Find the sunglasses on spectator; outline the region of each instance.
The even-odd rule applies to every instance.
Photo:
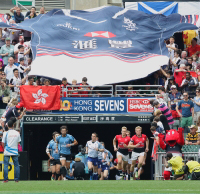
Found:
[[[189,95],[182,95],[186,97]]]
[[[198,93],[199,93],[199,91],[195,91]]]
[[[4,75],[6,74],[2,74],[0,75]]]

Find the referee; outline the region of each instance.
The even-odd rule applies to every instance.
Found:
[[[10,157],[12,158],[14,165],[14,178],[15,182],[18,182],[20,177],[20,171],[18,159],[18,145],[20,141],[21,143],[20,133],[15,130],[14,129],[14,125],[13,121],[9,120],[7,124],[8,124],[8,131],[3,134],[3,138],[2,141],[4,149],[4,181],[2,182],[7,183],[8,181],[8,168]]]

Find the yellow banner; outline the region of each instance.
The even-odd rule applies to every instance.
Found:
[[[8,169],[8,179],[10,180],[14,180],[14,166],[12,158],[10,158]],[[4,163],[3,165],[4,159],[4,154],[2,153],[0,153],[0,180],[3,180],[4,178]]]

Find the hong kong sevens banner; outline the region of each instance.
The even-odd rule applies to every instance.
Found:
[[[123,97],[125,98],[62,98],[61,103],[60,110],[58,111],[53,111],[50,113],[57,114],[81,114],[94,113],[98,114],[105,113],[110,114],[115,113],[113,114],[122,113],[148,113],[153,111],[153,107],[150,104],[150,102],[148,98],[127,98]]]
[[[160,14],[150,15],[140,11],[123,9],[119,7],[111,6],[84,11],[54,9],[46,14],[40,15],[30,20],[26,20],[19,24],[9,26],[30,31],[32,32],[32,38],[31,45],[35,59],[33,63],[31,71],[28,75],[35,75],[54,78],[61,80],[64,76],[71,80],[76,79],[81,82],[82,77],[88,77],[88,82],[92,85],[99,85],[122,82],[142,78],[159,69],[161,65],[168,64],[168,51],[164,41],[178,31],[197,29],[195,25],[187,23],[181,23],[181,15],[177,14],[173,14],[166,16]],[[1,22],[0,27],[5,26],[5,23]]]

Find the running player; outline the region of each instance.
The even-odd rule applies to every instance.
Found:
[[[138,164],[136,168],[135,176],[136,180],[140,174],[138,174],[138,170],[142,167],[143,163],[145,160],[145,152],[147,153],[149,150],[149,141],[146,135],[142,134],[142,127],[138,126],[135,129],[136,135],[134,135],[131,139],[130,144],[129,142],[128,148],[132,149],[134,148],[133,152],[132,153],[132,162],[131,173],[133,172],[135,164],[138,159]],[[146,145],[146,150],[145,147],[145,143]],[[141,172],[140,170],[139,173]]]
[[[184,177],[184,172],[183,167],[184,165],[182,157],[178,156],[175,156],[173,157],[172,153],[167,153],[166,156],[167,163],[166,161],[165,166],[167,168],[172,167],[172,169],[174,172],[174,178],[172,179],[177,180],[182,180]],[[169,181],[170,177],[171,172],[170,171],[166,171],[164,174],[164,179]]]
[[[102,152],[104,151],[104,149],[100,143],[96,140],[97,135],[96,133],[92,133],[91,140],[89,141],[87,141],[86,146],[86,154],[88,154],[88,167],[90,176],[92,176],[93,180],[98,180],[98,172],[97,174],[98,168],[98,153],[99,151]],[[93,169],[93,174],[92,172]]]
[[[109,173],[110,169],[110,165],[113,159],[113,155],[111,154],[109,150],[105,149],[105,145],[104,142],[101,142],[101,144],[104,148],[105,150],[102,154],[102,169],[101,176],[101,180],[108,180]]]
[[[57,144],[59,145],[60,151],[60,157],[61,167],[62,165],[60,172],[61,170],[61,175],[63,176],[63,180],[66,180],[66,178],[65,178],[67,173],[66,168],[66,166],[68,170],[70,168],[71,154],[71,146],[74,146],[78,144],[77,140],[71,135],[67,134],[68,132],[67,126],[61,126],[60,131],[61,131],[61,135],[56,138]]]
[[[188,161],[184,167],[184,173],[187,174],[185,173],[190,173],[191,175],[191,180],[200,180],[200,164],[196,161],[194,161],[194,157],[190,157],[189,156]]]
[[[59,158],[59,150],[57,146],[56,139],[59,135],[59,133],[57,132],[55,132],[52,134],[53,138],[48,144],[46,150],[46,152],[50,159],[50,164],[52,175],[52,180],[58,180],[58,179],[60,176],[60,170],[61,164]]]
[[[116,135],[114,139],[113,140],[114,151],[118,152],[117,153],[118,164],[117,164],[119,175],[121,176],[121,180],[122,178],[123,180],[126,175],[126,168],[128,160],[128,149],[127,147],[130,141],[130,137],[129,137],[126,135],[127,131],[127,129],[124,125],[121,130],[121,135]],[[116,142],[118,142],[118,149],[116,146]]]

